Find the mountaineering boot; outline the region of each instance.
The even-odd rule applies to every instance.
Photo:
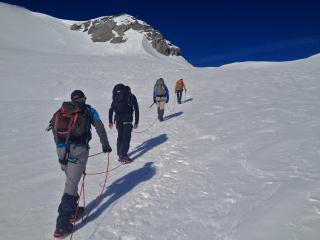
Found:
[[[56,229],[55,233],[54,231],[54,236],[56,237],[63,236],[69,234],[72,230],[74,225],[70,223],[70,220],[77,207],[77,202],[79,197],[77,196],[70,195],[66,193],[62,196],[61,202],[59,206],[58,211],[59,214],[57,218]]]
[[[85,210],[85,208],[83,207],[77,207],[79,208],[75,210],[71,216],[70,221],[72,223],[76,222],[77,221],[83,216],[84,216]]]
[[[72,232],[73,228],[73,224],[70,223],[67,228],[57,228],[54,232],[53,236],[56,238],[63,238],[67,236]]]
[[[127,155],[124,156],[123,155],[119,161],[125,164],[127,163],[131,163],[132,161],[132,159]]]

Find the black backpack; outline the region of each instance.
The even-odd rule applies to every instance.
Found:
[[[91,117],[89,111],[86,106],[80,106],[74,102],[64,102],[61,107],[54,115],[50,122],[56,143],[62,143],[60,142],[68,143],[74,141],[81,141],[88,142],[91,138],[91,134],[90,130],[91,126]]]
[[[111,106],[117,115],[118,114],[132,114],[133,112],[132,96],[129,87],[122,84],[117,84],[113,89],[113,100]]]

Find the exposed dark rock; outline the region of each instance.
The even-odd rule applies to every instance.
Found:
[[[119,37],[115,37],[109,42],[117,44],[119,43],[123,43],[126,42],[126,39],[122,39],[124,38],[121,36],[117,36]]]
[[[125,34],[123,33],[130,29],[130,26],[123,24],[121,25],[117,25],[112,29],[115,31],[121,36],[122,36]]]
[[[84,32],[88,31],[89,28],[91,24],[91,22],[87,21],[89,22],[86,22],[82,25],[84,25],[84,31],[83,29]]]
[[[130,24],[130,26],[133,30],[142,31],[151,31],[153,30],[151,26],[145,25],[142,24],[137,21],[134,21],[136,22]]]
[[[160,53],[167,56],[172,55],[181,55],[181,49],[175,46],[165,39],[163,35],[158,31],[152,28],[151,26],[139,21],[133,17],[125,14],[119,14],[119,15],[103,17],[98,19],[88,21],[81,23],[73,24],[70,29],[76,31],[81,31],[86,32],[90,35],[93,42],[105,42],[109,41],[115,44],[120,44],[126,42],[126,39],[122,38],[125,36],[125,32],[131,29],[139,32],[145,35],[145,36],[150,42],[153,47]],[[118,25],[114,19],[123,15],[127,16],[124,22]],[[113,33],[116,32],[116,34]]]
[[[95,42],[105,42],[110,40],[115,36],[112,31],[113,28],[115,24],[116,23],[112,24],[111,22],[107,21],[108,22],[99,23],[92,26],[90,28],[88,32],[89,33],[90,31],[92,41]]]
[[[74,24],[69,28],[74,31],[78,31],[82,29],[81,25],[75,24]]]

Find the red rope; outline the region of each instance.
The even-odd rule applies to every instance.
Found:
[[[86,175],[92,176],[97,175],[106,174],[106,171],[102,171],[104,172],[89,173],[86,173]],[[125,164],[126,163],[121,163],[119,164],[113,168],[109,170],[109,172],[113,171],[121,166]]]
[[[86,202],[85,195],[85,176],[88,175],[94,175],[105,174],[105,177],[103,186],[100,193],[96,198],[97,202],[96,200],[95,206],[91,209],[94,209],[100,204],[101,200],[101,196],[103,193],[104,192],[108,176],[108,172],[114,170],[124,164],[122,163],[110,170],[109,169],[110,157],[110,153],[108,153],[107,163],[106,167],[106,171],[102,172],[94,173],[88,173],[84,172],[80,191],[79,196],[79,198],[77,202],[77,208],[76,206],[75,216],[77,216],[77,214],[79,207],[81,196],[83,197],[84,209],[85,207]],[[73,226],[70,237],[70,240],[72,240],[75,226],[76,218],[73,223]],[[89,215],[91,211],[84,216],[82,216],[82,221],[84,221]],[[94,154],[97,155],[102,153],[97,153],[99,154]]]
[[[109,152],[108,154],[108,159],[107,163],[106,174],[103,187],[102,188],[101,192],[99,196],[99,198],[100,198],[104,190],[107,180],[107,178],[109,170],[109,158],[110,160],[109,156]]]
[[[83,181],[83,204],[85,206],[83,206],[85,210],[86,205],[85,192],[85,185]],[[82,214],[82,222],[84,218],[84,217]],[[86,174],[85,172],[84,174]]]
[[[110,153],[108,153],[108,158],[107,162],[106,171],[104,172],[105,174],[105,178],[103,186],[100,193],[96,198],[96,202],[93,208],[91,209],[95,209],[99,204],[101,200],[101,196],[104,191],[107,180],[109,169],[110,155],[109,157]],[[84,220],[88,217],[91,211],[89,211],[84,218]]]

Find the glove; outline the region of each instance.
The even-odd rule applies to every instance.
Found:
[[[133,127],[135,129],[139,128],[138,127],[138,123],[135,123]]]
[[[113,127],[113,123],[109,123],[109,128],[112,129]]]
[[[112,148],[108,145],[104,146],[102,146],[102,150],[104,153],[108,153],[112,152]]]

